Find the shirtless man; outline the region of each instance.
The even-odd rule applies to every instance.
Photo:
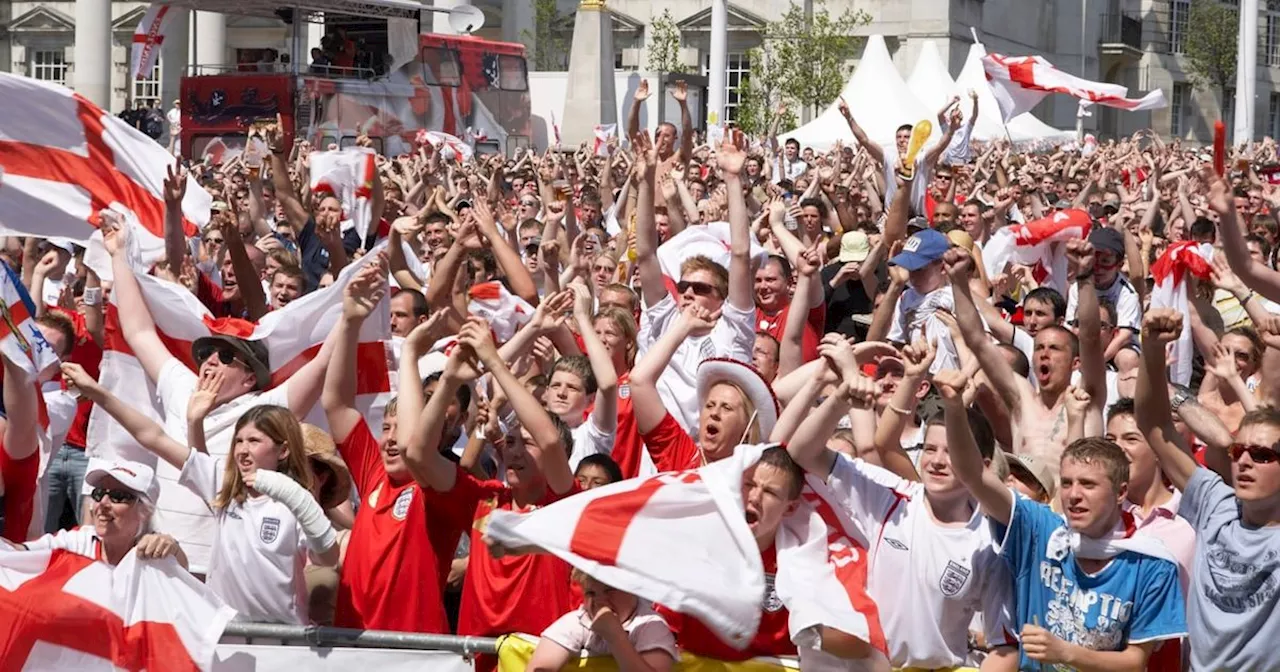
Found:
[[[1034,338],[1032,371],[1039,385],[1037,391],[1026,378],[1013,372],[1008,359],[986,333],[970,293],[966,291],[955,292],[956,318],[964,341],[974,354],[1010,413],[1013,421],[1013,452],[1029,454],[1051,465],[1059,465],[1061,454],[1068,442],[1067,399],[1070,394],[1087,394],[1090,400],[1085,419],[1085,436],[1102,435],[1102,407],[1105,401],[1105,375],[1097,294],[1092,282],[1093,248],[1086,241],[1069,241],[1066,253],[1080,291],[1080,311],[1079,339],[1068,330],[1056,325],[1039,328]],[[963,248],[951,248],[943,259],[953,286],[967,287],[973,270],[973,260]],[[1077,365],[1082,370],[1081,389],[1069,387],[1072,371]]]
[[[688,86],[686,82],[682,80],[676,82],[671,94],[680,106],[682,128],[678,135],[680,143],[677,150],[677,130],[674,125],[668,122],[663,122],[658,125],[654,138],[659,164],[657,168],[657,175],[665,175],[675,168],[685,169],[692,157],[694,132],[692,120],[687,101]],[[634,100],[628,118],[628,138],[634,138],[640,133],[640,105],[651,95],[647,79],[642,79],[634,95]]]

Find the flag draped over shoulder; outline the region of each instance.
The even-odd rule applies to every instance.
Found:
[[[1140,99],[1127,98],[1128,89],[1122,85],[1086,80],[1059,70],[1041,56],[1008,57],[998,54],[986,54],[982,59],[987,80],[1000,108],[1004,121],[1008,122],[1015,117],[1032,109],[1046,96],[1052,93],[1061,93],[1104,106],[1134,111],[1162,108],[1167,104],[1162,90],[1156,88]]]
[[[1091,218],[1084,210],[1070,209],[1024,224],[1007,226],[995,232],[983,249],[983,262],[989,278],[1006,272],[1006,267],[1010,264],[1031,266],[1037,281],[1044,285],[1051,286],[1062,294],[1066,294],[1067,266],[1064,249],[1060,244],[1075,239],[1087,239],[1091,229]]]
[[[341,202],[346,220],[350,221],[361,241],[365,241],[372,218],[373,182],[376,170],[375,161],[376,155],[369,148],[351,148],[347,149],[313,153],[309,155],[310,167],[310,188],[316,196],[331,195]]]
[[[0,660],[6,670],[74,670],[81,672],[128,670],[211,670],[216,647],[223,630],[236,613],[171,558],[142,562],[131,551],[116,568],[64,550],[13,551],[0,549],[0,633]]]
[[[1210,263],[1214,249],[1209,244],[1198,244],[1192,241],[1182,241],[1170,245],[1151,267],[1151,272],[1156,284],[1151,296],[1151,308],[1171,308],[1184,316],[1189,314],[1188,293],[1188,273],[1204,281],[1211,276]],[[1171,382],[1183,385],[1189,384],[1192,374],[1192,365],[1195,352],[1189,319],[1184,319],[1182,329],[1178,339],[1169,344],[1168,362]]]
[[[131,70],[134,78],[150,77],[154,65],[158,59],[172,19],[177,15],[168,4],[152,3],[148,8],[139,22],[132,39],[131,58]]]
[[[163,182],[174,157],[152,139],[63,86],[0,72],[0,100],[5,100],[0,122],[0,233],[66,238],[86,246],[97,229],[101,210],[111,209],[122,213],[136,235],[144,263],[151,263],[163,256],[164,213]],[[209,221],[212,197],[190,176],[182,205],[185,236],[192,237]]]

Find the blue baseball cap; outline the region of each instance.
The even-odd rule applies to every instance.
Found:
[[[903,248],[902,252],[890,259],[888,263],[902,267],[909,271],[918,270],[939,259],[943,256],[951,244],[946,236],[934,229],[925,229],[914,234],[907,240]]]

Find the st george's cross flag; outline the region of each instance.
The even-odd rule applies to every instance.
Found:
[[[1139,99],[1127,98],[1128,89],[1121,85],[1087,80],[1061,71],[1040,56],[1009,57],[998,54],[986,54],[982,59],[987,81],[1000,108],[1004,121],[1008,122],[1015,117],[1032,109],[1046,96],[1053,93],[1061,93],[1099,105],[1132,111],[1162,108],[1167,104],[1162,91],[1158,87]]]
[[[1205,281],[1211,277],[1210,262],[1214,253],[1212,246],[1191,241],[1181,241],[1170,245],[1151,267],[1151,273],[1155,281],[1155,287],[1151,296],[1151,308],[1171,308],[1185,316],[1189,314],[1188,287],[1192,276]],[[1184,319],[1182,330],[1178,339],[1169,344],[1168,361],[1170,381],[1184,386],[1190,383],[1195,352],[1190,319]]]
[[[1065,295],[1067,288],[1067,266],[1064,243],[1074,239],[1084,240],[1088,238],[1092,224],[1089,214],[1081,209],[1068,209],[1028,223],[1008,226],[996,231],[983,249],[983,261],[988,277],[1004,274],[1009,264],[1030,266],[1037,282],[1052,287]]]
[[[0,233],[65,238],[87,246],[100,225],[100,211],[108,209],[121,213],[134,231],[144,263],[152,263],[164,256],[164,213],[163,186],[167,171],[175,158],[152,139],[64,86],[0,72],[0,140]],[[209,221],[212,197],[190,176],[182,205],[184,234],[190,239]]]
[[[184,671],[211,670],[222,631],[235,614],[213,592],[180,567],[175,559],[139,560],[132,550],[116,568],[64,549],[0,550],[0,648],[0,668],[7,670],[74,670],[78,672],[162,670]]]
[[[375,160],[376,154],[368,148],[355,147],[341,150],[318,152],[313,152],[307,156],[310,163],[310,187],[318,203],[320,196],[330,195],[338,199],[342,206],[344,215],[343,230],[352,225],[362,242],[366,239],[372,218],[373,185],[376,169]]]
[[[169,4],[152,3],[148,8],[139,22],[132,39],[131,52],[131,72],[134,78],[147,78],[151,76],[153,68],[158,59],[171,22],[179,12],[173,11]]]

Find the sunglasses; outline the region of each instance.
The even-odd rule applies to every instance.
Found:
[[[1274,448],[1270,447],[1237,443],[1234,443],[1229,446],[1229,451],[1233,461],[1239,461],[1242,456],[1247,453],[1253,462],[1261,464],[1268,464],[1280,461],[1280,455]]]
[[[205,239],[205,243],[208,244],[219,245],[224,242],[222,238],[218,237],[218,238],[209,237]]]
[[[682,294],[691,288],[696,296],[711,296],[718,295],[718,289],[711,284],[694,281],[682,281],[676,284],[678,293]]]
[[[99,502],[104,495],[109,497],[110,501],[117,504],[132,503],[136,501],[138,497],[135,493],[125,490],[109,489],[100,487],[96,487],[91,491],[90,496],[93,502]]]
[[[195,353],[197,362],[203,363],[212,356],[216,354],[223,365],[229,365],[236,363],[247,369],[249,368],[247,364],[237,358],[237,353],[231,348],[224,346],[207,346]]]

